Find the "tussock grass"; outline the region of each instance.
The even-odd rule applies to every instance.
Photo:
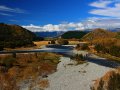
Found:
[[[22,80],[32,79],[34,80],[35,79],[39,76],[43,76],[41,77],[47,76],[47,75],[56,71],[57,64],[59,63],[59,59],[60,55],[55,54],[51,53],[31,53],[27,54],[27,53],[25,54],[17,54],[15,59],[14,57],[13,59],[12,55],[1,55],[0,58],[0,81],[1,85],[0,83],[0,88],[3,88],[0,90],[16,90],[18,89],[17,84],[19,82],[24,81]],[[3,85],[7,84],[6,85],[6,86]],[[15,84],[12,84],[13,83]]]

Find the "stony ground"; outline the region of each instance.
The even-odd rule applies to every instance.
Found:
[[[48,76],[49,84],[50,84],[49,87],[44,90],[90,90],[90,88],[93,83],[96,79],[101,77],[102,76],[108,71],[111,69],[111,68],[95,64],[95,63],[88,62],[80,65],[75,65],[75,61],[74,61],[67,57],[61,57],[61,61],[58,65],[57,70],[58,71]]]

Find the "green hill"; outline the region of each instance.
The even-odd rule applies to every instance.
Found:
[[[81,39],[86,33],[87,35],[87,32],[81,31],[70,31],[66,32],[62,35],[61,36],[62,38],[67,39],[74,39],[72,38],[77,39]]]
[[[12,48],[24,46],[33,45],[32,41],[38,39],[35,34],[20,26],[16,25],[10,25],[2,23],[0,23],[0,47],[8,48]]]

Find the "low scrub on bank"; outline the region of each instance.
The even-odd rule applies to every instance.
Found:
[[[78,63],[75,64],[79,65],[77,64],[82,64],[86,62],[84,56],[81,54],[77,54],[74,56],[70,58],[74,60]]]
[[[28,79],[33,79],[33,80],[39,76],[44,77],[48,76],[47,75],[56,71],[57,64],[59,63],[59,59],[60,55],[55,54],[51,53],[32,53],[30,54],[18,54],[17,53],[16,58],[14,58],[10,55],[1,55],[0,58],[0,89],[3,90],[19,90],[18,85],[17,87],[17,83],[21,82]]]

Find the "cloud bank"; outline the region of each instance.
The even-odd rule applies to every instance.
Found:
[[[17,13],[25,13],[25,11],[19,8],[13,8],[2,5],[0,5],[0,11],[4,11]]]
[[[0,15],[5,16],[15,16],[11,14],[8,13],[26,13],[26,11],[22,9],[18,8],[14,8],[8,7],[4,5],[0,5]]]
[[[33,32],[39,32],[50,31],[48,32],[55,31],[61,31],[74,30],[84,29],[84,28],[82,23],[68,23],[64,24],[59,24],[57,25],[49,24],[42,26],[38,26],[31,24],[27,26],[21,26]]]
[[[120,18],[120,1],[118,0],[98,0],[100,1],[93,2],[88,5],[95,8],[91,10],[88,12],[91,14],[103,16],[113,17],[116,18]]]
[[[120,28],[120,19],[115,19],[103,18],[91,17],[93,18],[88,18],[87,20],[83,22],[76,23],[70,22],[72,23],[59,24],[57,25],[49,24],[42,26],[35,25],[31,24],[26,26],[21,26],[33,32],[44,32],[49,31],[47,32],[58,31],[62,31],[77,30],[87,30],[85,29],[89,30],[87,29],[102,28],[108,29],[112,28],[110,29],[115,28]]]

